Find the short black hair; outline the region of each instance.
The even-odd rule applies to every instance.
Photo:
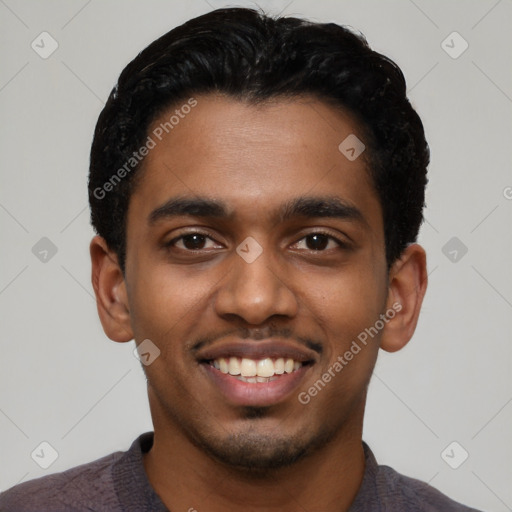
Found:
[[[90,159],[89,192],[92,225],[117,255],[123,272],[126,255],[126,219],[130,197],[136,183],[134,179],[141,165],[133,157],[147,140],[149,127],[166,109],[197,94],[220,93],[239,100],[254,103],[272,99],[312,96],[351,113],[364,129],[368,170],[382,207],[388,269],[409,243],[415,242],[422,222],[429,153],[422,122],[406,97],[406,84],[402,71],[393,61],[370,48],[364,36],[335,23],[316,23],[292,17],[274,17],[253,9],[241,8],[222,8],[192,19],[155,40],[125,67],[109,97],[96,125]]]

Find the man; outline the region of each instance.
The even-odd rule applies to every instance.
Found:
[[[427,283],[425,251],[415,242],[422,218],[429,152],[420,119],[406,98],[403,74],[393,62],[370,49],[364,39],[335,24],[317,24],[293,18],[272,18],[248,9],[221,9],[187,22],[155,41],[124,69],[97,123],[91,154],[89,189],[93,224],[98,234],[91,242],[92,278],[100,318],[107,337],[118,342],[136,341],[147,378],[154,432],[140,436],[128,451],[14,487],[0,497],[1,510],[218,511],[358,511],[470,511],[427,485],[377,464],[369,447],[361,439],[367,389],[379,348],[391,352],[401,349],[413,336]]]

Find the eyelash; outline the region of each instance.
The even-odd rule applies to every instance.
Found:
[[[295,241],[294,245],[310,236],[317,235],[321,235],[326,236],[330,240],[334,241],[339,245],[338,249],[348,248],[348,243],[342,241],[328,232],[319,230],[309,233],[305,235],[296,242]],[[198,235],[202,236],[214,242],[216,241],[206,233],[199,231],[191,231],[174,238],[168,242],[164,244],[166,248],[171,249],[175,247],[175,243],[180,240],[187,236]],[[181,251],[192,253],[197,253],[205,249],[199,249],[195,250],[183,248],[177,248]],[[312,249],[305,249],[310,253],[324,253],[329,251],[329,249],[316,250]]]

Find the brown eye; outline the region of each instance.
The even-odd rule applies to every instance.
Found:
[[[298,248],[304,248],[311,251],[321,252],[327,249],[338,248],[346,246],[345,244],[328,233],[312,233],[305,236],[295,244],[298,246],[302,245],[303,247]]]
[[[315,250],[324,250],[327,246],[329,241],[329,237],[325,235],[321,234],[308,235],[305,239],[307,240],[306,244],[308,249]]]
[[[204,248],[204,245],[207,238],[209,238],[204,235],[196,233],[193,234],[185,235],[181,237],[184,247],[189,250],[199,250]]]
[[[165,243],[165,247],[170,250],[179,252],[208,251],[214,249],[221,249],[222,245],[218,244],[212,237],[205,233],[197,231],[193,232],[184,233]]]

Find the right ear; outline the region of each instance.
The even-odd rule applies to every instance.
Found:
[[[98,313],[105,333],[112,341],[123,342],[131,341],[134,337],[131,326],[130,313],[124,276],[119,264],[117,254],[110,250],[104,238],[95,235],[90,244],[90,252],[92,267],[92,283],[96,297]]]

